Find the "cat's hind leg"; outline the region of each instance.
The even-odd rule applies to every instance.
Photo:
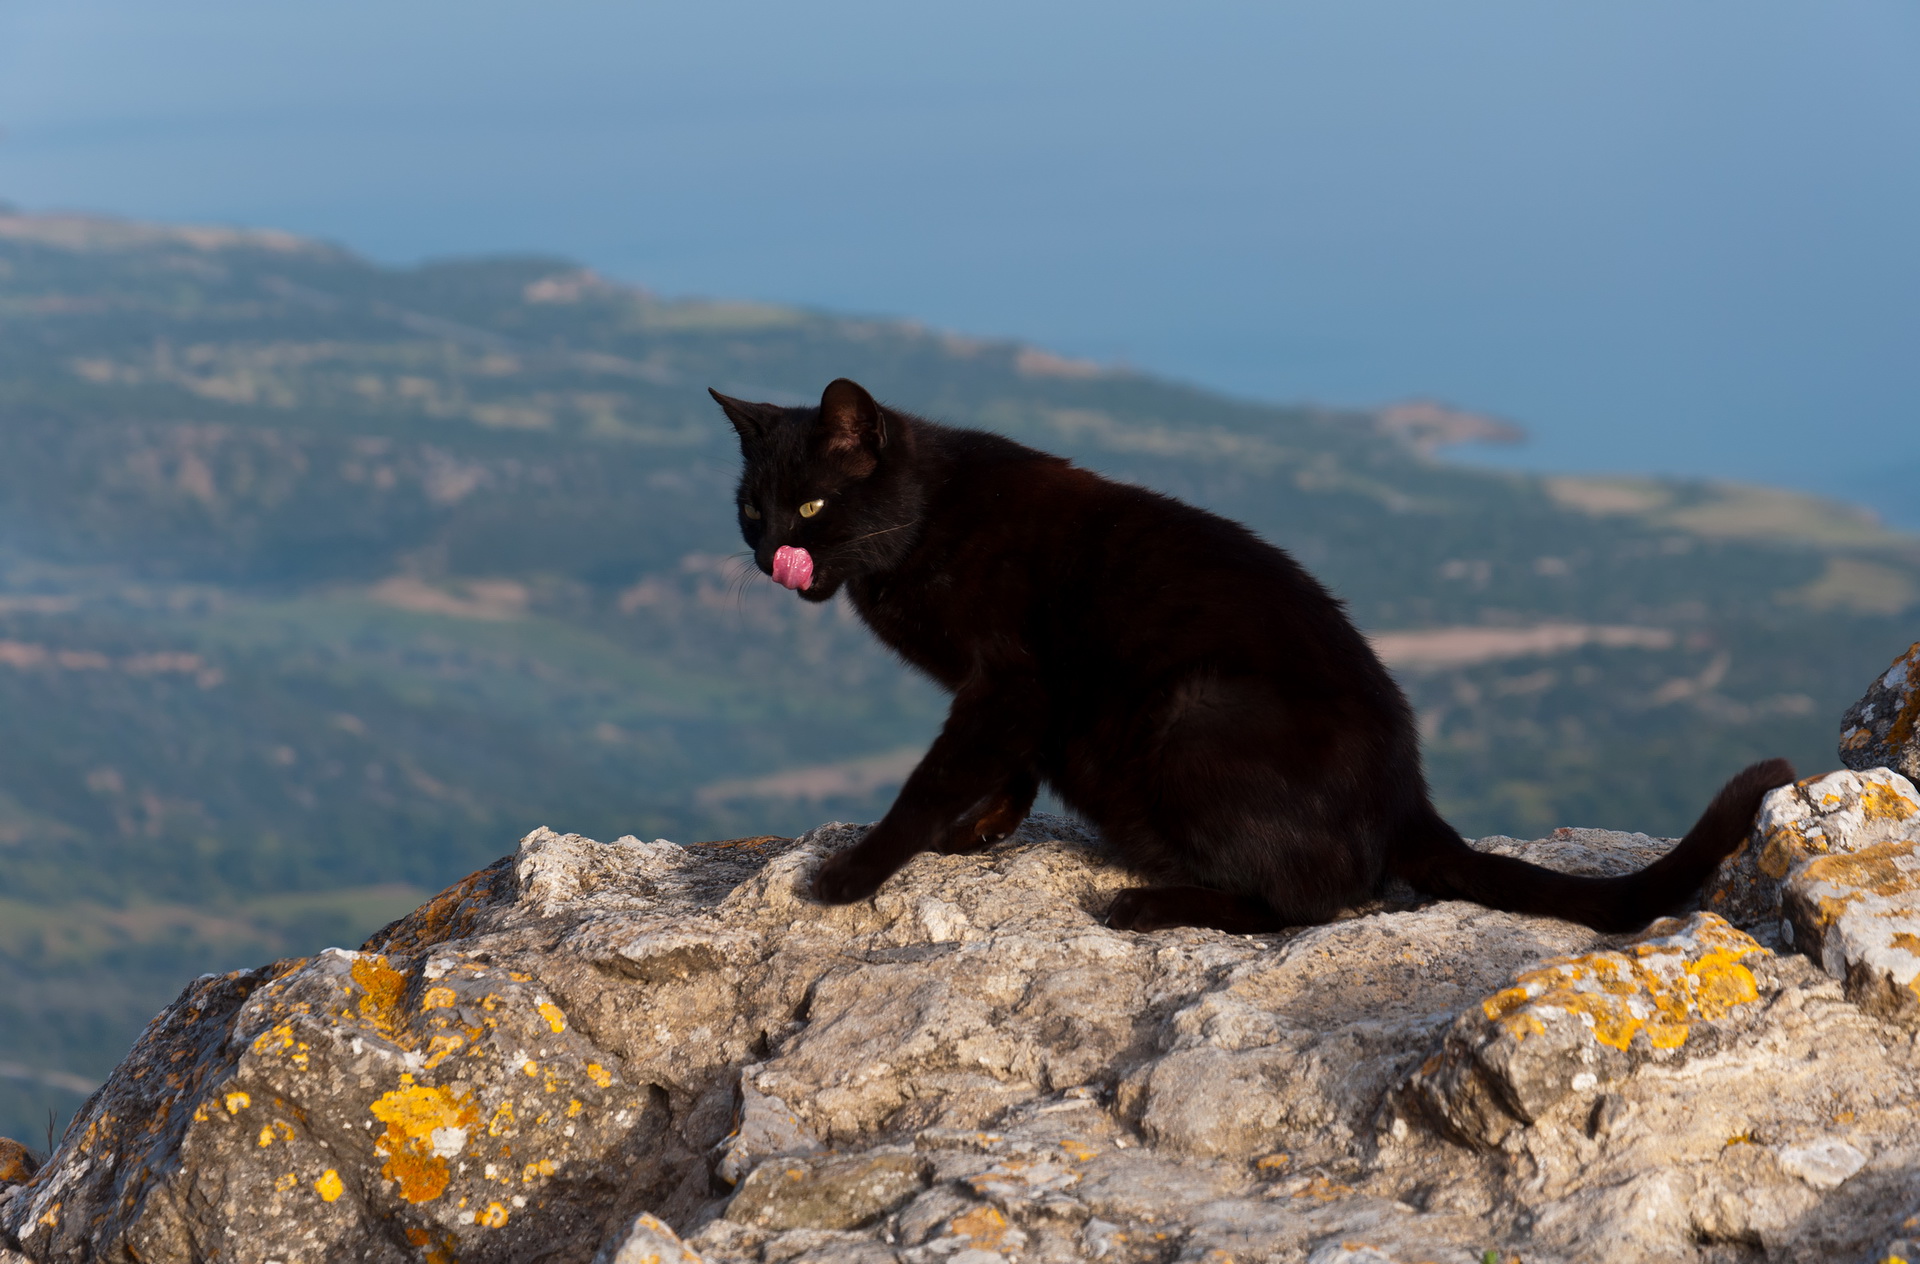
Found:
[[[1021,771],[1005,787],[965,816],[958,827],[931,849],[946,854],[968,854],[986,850],[1012,834],[1026,818],[1038,793],[1038,778],[1030,771]]]
[[[1285,929],[1292,923],[1263,900],[1204,887],[1180,886],[1124,888],[1109,907],[1105,924],[1114,929],[1147,932],[1175,926],[1195,926],[1242,934],[1268,933]]]
[[[1083,796],[1095,809],[1096,822],[1129,867],[1152,885],[1124,891],[1109,912],[1108,925],[1144,931],[1181,924],[1238,933],[1259,933],[1323,923],[1377,891],[1385,866],[1385,821],[1394,817],[1402,784],[1369,776],[1378,753],[1371,728],[1337,704],[1292,697],[1259,678],[1196,675],[1175,686],[1125,741],[1131,757],[1099,772],[1100,782]]]

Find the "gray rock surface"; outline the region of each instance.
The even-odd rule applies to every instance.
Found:
[[[1843,765],[1856,771],[1887,766],[1911,779],[1920,780],[1920,642],[1916,642],[1869,687],[1868,692],[1845,713],[1842,721],[1839,753]]]
[[[814,866],[863,827],[688,847],[534,832],[519,849],[352,951],[196,981],[151,1027],[40,1172],[0,1201],[0,1229],[33,1261],[640,1260],[984,1264],[1058,1260],[1468,1264],[1492,1249],[1534,1263],[1596,1260],[1866,1260],[1905,1234],[1920,1176],[1920,1052],[1909,1029],[1848,999],[1841,983],[1797,952],[1777,952],[1706,910],[1625,936],[1401,893],[1326,926],[1250,938],[1188,928],[1141,935],[1105,929],[1099,913],[1128,880],[1071,821],[1038,817],[991,853],[917,858],[869,904],[828,909],[804,895]],[[1481,844],[1570,869],[1617,871],[1642,864],[1667,844],[1640,836],[1562,830],[1549,840]]]
[[[689,1247],[662,1221],[648,1213],[642,1213],[623,1229],[610,1237],[594,1260],[594,1264],[703,1264],[698,1254]]]

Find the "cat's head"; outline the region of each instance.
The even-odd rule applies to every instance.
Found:
[[[739,435],[744,462],[735,502],[741,530],[760,570],[813,601],[827,601],[848,579],[893,565],[910,545],[922,500],[910,465],[914,439],[912,421],[879,405],[858,383],[839,378],[827,386],[817,407],[790,407],[741,401],[710,390]]]

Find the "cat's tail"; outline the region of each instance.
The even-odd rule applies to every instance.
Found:
[[[1750,765],[1724,785],[1686,836],[1668,854],[1641,870],[1612,878],[1572,875],[1472,848],[1433,811],[1398,840],[1390,859],[1390,870],[1419,890],[1450,898],[1461,898],[1505,911],[1561,917],[1608,932],[1634,930],[1681,904],[1704,884],[1721,860],[1734,851],[1748,835],[1766,792],[1797,779],[1793,766],[1786,759],[1771,759]]]

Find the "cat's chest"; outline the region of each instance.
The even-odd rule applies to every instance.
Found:
[[[1005,639],[1011,630],[1006,608],[991,601],[986,593],[972,592],[964,576],[942,569],[905,577],[855,583],[850,592],[857,611],[876,636],[907,661],[954,689],[974,670],[984,644]]]

